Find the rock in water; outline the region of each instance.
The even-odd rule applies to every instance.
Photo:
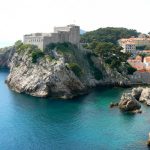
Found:
[[[150,134],[149,132],[149,137],[147,141],[147,146],[150,147]]]
[[[142,102],[146,103],[149,107],[150,105],[150,88],[144,88],[142,91],[139,101]]]
[[[111,102],[110,104],[110,108],[117,107],[118,105],[118,103],[115,103]]]
[[[120,110],[125,111],[133,111],[138,110],[142,107],[141,106],[138,102],[132,95],[133,94],[128,93],[124,93],[121,98],[120,103],[119,101],[119,106]]]
[[[139,100],[142,92],[143,90],[143,88],[141,87],[137,87],[139,88],[133,88],[131,93],[133,97],[135,97],[136,100]]]

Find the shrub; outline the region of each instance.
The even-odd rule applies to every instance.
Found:
[[[95,67],[94,63],[91,58],[91,56],[95,56],[95,54],[91,53],[93,54],[89,53],[87,55],[87,59],[90,66],[90,70],[91,70],[96,80],[99,80],[103,78],[102,72],[96,67]]]
[[[127,63],[127,70],[129,75],[131,75],[137,70],[131,66],[131,65]]]
[[[49,62],[51,62],[54,58],[50,55],[45,55],[45,58],[48,59]]]
[[[32,59],[32,63],[36,63],[38,58],[45,56],[44,55],[44,53],[40,51],[33,51],[31,54]]]
[[[70,63],[69,66],[70,69],[74,72],[76,76],[80,77],[82,74],[83,73],[82,70],[77,63]]]
[[[71,51],[75,49],[78,48],[74,45],[68,42],[63,42],[65,43],[53,43],[49,44],[46,46],[45,51],[48,52],[55,49],[56,48],[59,53],[64,54],[69,54],[73,52]]]
[[[15,42],[15,46],[17,50],[23,45],[22,41],[20,40],[19,40]]]

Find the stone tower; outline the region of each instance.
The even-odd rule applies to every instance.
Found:
[[[75,44],[75,45],[79,45],[80,41],[80,27],[78,26],[72,25],[68,25],[69,29],[70,27],[69,38],[69,42]]]
[[[53,43],[60,43],[69,42],[78,46],[79,48],[80,38],[80,27],[75,25],[68,25],[64,27],[56,27],[54,28],[54,32],[52,33],[33,33],[28,35],[24,35],[24,43],[27,44],[37,45],[39,49],[44,50],[48,44]]]

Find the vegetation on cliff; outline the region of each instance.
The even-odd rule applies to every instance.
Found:
[[[23,44],[22,41],[18,41],[15,43],[16,51],[17,53],[21,54],[22,53],[26,53],[24,52],[28,53],[29,57],[30,55],[32,59],[32,63],[36,63],[39,58],[47,57],[46,56],[46,54],[39,49],[38,48],[37,46],[28,44]]]
[[[131,56],[130,55],[129,53],[123,53],[121,52],[122,48],[122,47],[119,46],[109,42],[93,42],[89,44],[87,44],[89,45],[85,48],[92,49],[92,52],[97,56],[101,57],[106,64],[111,68],[114,69],[118,69],[116,70],[121,73],[134,74],[132,73],[136,71],[136,69],[132,68],[128,62],[127,63],[127,59]]]
[[[43,58],[45,58],[47,60],[52,61],[54,58],[55,60],[62,56],[64,57],[66,63],[67,61],[68,65],[68,68],[72,70],[77,77],[81,77],[82,73],[83,75],[83,70],[79,65],[76,56],[74,52],[78,49],[77,46],[70,43],[52,43],[48,45],[44,51],[41,51],[41,50],[36,47],[38,46],[28,44],[24,44],[20,41],[17,41],[15,44],[15,45],[17,52],[18,53],[20,54],[25,52],[31,57],[32,63],[36,63],[38,59]]]
[[[52,43],[47,45],[45,49],[45,52],[51,52],[53,50],[57,50],[58,53],[59,51],[59,53],[64,55],[69,54],[70,54],[74,51],[73,50],[77,49],[77,46],[72,44],[68,42],[63,42],[65,43]]]
[[[93,56],[96,57],[98,56],[93,53],[88,53],[86,54],[88,63],[89,63],[90,69],[92,73],[96,80],[104,79],[103,78],[102,71],[100,71],[100,68],[96,66],[95,65],[95,64],[92,59]]]
[[[110,68],[115,69],[119,72],[123,74],[125,73],[128,74],[132,74],[137,70],[133,68],[127,63],[127,59],[132,55],[128,53],[121,53],[122,47],[119,46],[118,41],[121,38],[127,38],[133,36],[138,36],[139,33],[135,30],[129,30],[125,28],[100,28],[100,29],[93,31],[89,32],[85,34],[81,37],[81,41],[85,43],[83,46],[87,49],[91,49],[94,55],[96,55],[102,58],[103,60]]]
[[[76,76],[80,77],[82,74],[83,73],[81,67],[76,63],[71,63],[67,66],[75,73]]]

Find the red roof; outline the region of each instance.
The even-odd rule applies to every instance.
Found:
[[[150,50],[144,50],[141,52],[150,53]]]

